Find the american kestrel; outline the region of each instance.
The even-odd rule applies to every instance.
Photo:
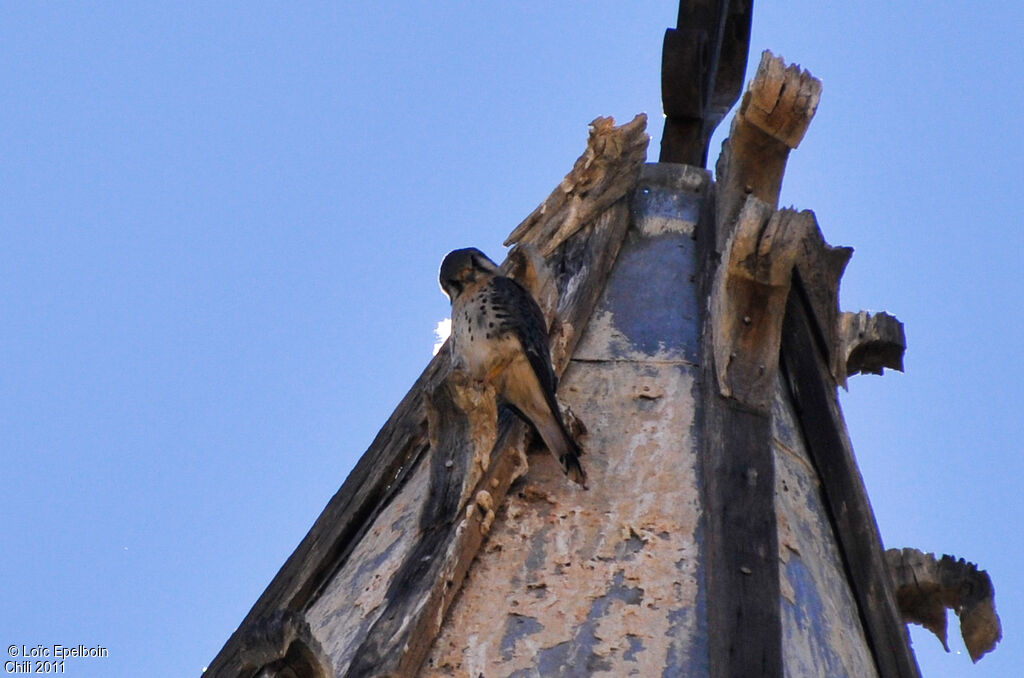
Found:
[[[579,461],[581,450],[566,428],[556,398],[557,380],[550,357],[546,324],[542,311],[530,293],[514,280],[502,275],[497,265],[477,248],[452,250],[442,261],[439,276],[441,286],[452,302],[451,334],[450,338],[453,362],[461,364],[472,378],[492,384],[501,400],[534,426],[568,478],[585,487],[586,475]]]

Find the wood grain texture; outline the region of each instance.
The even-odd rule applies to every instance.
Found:
[[[839,362],[843,370],[835,376],[844,387],[846,377],[856,374],[883,374],[885,368],[903,371],[903,356],[907,346],[903,324],[896,318],[884,312],[873,314],[863,311],[856,313],[845,312],[840,315],[838,339],[840,346],[837,351]]]
[[[935,634],[948,652],[947,635],[947,609],[953,610],[959,616],[962,637],[973,662],[978,662],[983,655],[993,650],[1002,637],[1001,622],[995,608],[994,589],[988,573],[969,562],[946,554],[937,559],[935,555],[910,548],[886,550],[887,564],[893,580],[898,607],[905,621],[921,624]]]
[[[721,354],[723,333],[714,329],[733,303],[724,298],[730,261],[729,246],[736,232],[743,229],[736,214],[715,213],[713,222],[705,222],[697,231],[700,298],[709,300],[702,307],[701,371],[702,393],[698,416],[701,440],[701,468],[706,520],[707,623],[711,678],[783,676],[778,535],[774,502],[775,471],[771,441],[771,416],[767,407],[754,407],[723,394],[719,386],[725,362],[718,364],[716,357]],[[774,208],[754,199],[747,214],[756,249],[757,233],[770,218]],[[749,402],[763,403],[770,384],[764,383],[759,386],[741,389]]]
[[[547,257],[580,228],[596,219],[600,213],[628,194],[636,184],[636,178],[645,159],[649,138],[646,132],[646,115],[641,113],[624,125],[616,128],[613,117],[600,117],[591,122],[587,149],[556,189],[509,236],[503,244],[507,246],[520,243],[537,245],[543,256]]]
[[[712,290],[712,329],[719,390],[723,395],[737,399],[749,407],[765,411],[770,407],[778,359],[782,323],[794,270],[811,283],[806,286],[821,344],[834,374],[843,374],[845,363],[840,355],[838,294],[841,275],[852,252],[850,248],[832,247],[825,241],[812,211],[776,210],[756,198],[748,195],[724,246],[723,262],[716,274]]]
[[[775,473],[773,455],[770,445],[771,421],[766,413],[751,411],[709,389],[705,389],[702,416],[703,453],[702,457],[707,523],[705,542],[707,550],[708,623],[712,678],[783,676],[778,541],[774,503]]]
[[[728,223],[739,213],[747,196],[752,195],[776,209],[789,152],[799,144],[816,111],[822,83],[794,65],[787,67],[781,59],[765,51],[754,79],[750,83],[731,125],[730,134],[716,165],[718,184],[716,207],[719,220]]]
[[[798,423],[794,405],[782,376],[778,374],[773,412],[773,442],[776,470],[776,502],[779,530],[779,553],[782,588],[781,604],[783,636],[783,656],[787,675],[813,677],[879,678],[875,662],[862,622],[858,604],[847,576],[837,537],[820,489],[820,483]]]

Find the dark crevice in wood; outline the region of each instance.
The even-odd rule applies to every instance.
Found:
[[[243,636],[241,641],[239,675],[271,678],[333,678],[334,673],[330,660],[312,634],[308,624],[300,615],[289,611],[279,611],[250,626]]]
[[[801,308],[806,309],[805,316],[813,343],[820,355],[826,357],[832,355],[832,350],[823,330],[818,322],[814,321],[815,315],[811,309],[814,309],[813,303],[806,291],[805,286],[798,269],[793,269],[793,281],[790,295],[796,294],[801,304]],[[790,316],[791,308],[788,301],[786,315]],[[823,377],[829,373],[826,372]]]
[[[460,430],[464,433],[467,421],[455,424],[456,433],[431,456],[431,495],[424,505],[420,518],[420,530],[415,543],[389,584],[383,613],[371,627],[354,653],[344,676],[348,678],[413,675],[426,655],[437,632],[443,613],[452,603],[485,532],[480,519],[470,520],[463,510],[462,489],[471,475],[472,456],[464,455],[462,462],[448,466],[449,454]],[[491,467],[478,486],[490,488],[500,502],[516,475],[512,470],[519,463],[511,460],[513,440],[521,439],[525,424],[509,411],[502,409],[497,426],[498,434],[491,453]],[[449,410],[448,415],[460,416]]]

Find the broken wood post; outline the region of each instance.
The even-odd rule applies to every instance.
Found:
[[[843,368],[842,373],[837,375],[845,387],[845,376],[857,374],[883,374],[885,368],[903,371],[903,357],[906,347],[906,340],[903,324],[896,318],[884,312],[873,314],[863,311],[856,313],[843,312],[840,317],[839,340],[841,345],[838,352],[839,361]]]
[[[731,125],[729,137],[716,164],[718,183],[716,206],[719,224],[731,224],[748,196],[753,196],[773,208],[777,207],[785,167],[790,151],[798,146],[816,111],[821,93],[821,82],[796,65],[787,65],[767,49],[763,54],[755,77],[745,94]]]
[[[1001,621],[995,609],[993,586],[987,572],[978,569],[975,564],[945,554],[939,560],[932,554],[910,548],[886,550],[887,560],[895,587],[898,606],[905,621],[920,624],[935,634],[947,652],[951,651],[947,642],[947,609],[953,610],[959,617],[962,637],[973,662],[978,662],[983,655],[993,650],[1002,637]]]

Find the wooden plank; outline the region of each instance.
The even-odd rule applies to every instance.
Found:
[[[857,601],[850,586],[836,536],[821,494],[820,483],[798,424],[792,402],[782,376],[777,374],[773,411],[773,441],[776,469],[776,502],[779,530],[779,552],[782,596],[780,600],[783,634],[783,656],[787,675],[804,677],[829,676],[852,678],[879,678],[871,648],[862,625]]]
[[[510,485],[524,470],[512,448],[516,440],[521,446],[525,425],[508,412],[498,426],[501,433],[493,452],[496,461],[483,479],[473,503],[469,504],[464,519],[461,515],[458,489],[470,472],[468,455],[463,454],[467,438],[474,436],[469,418],[454,404],[440,405],[449,398],[443,395],[435,400],[449,424],[454,424],[431,456],[432,489],[440,490],[431,495],[421,517],[421,536],[393,579],[388,591],[385,611],[369,631],[342,675],[351,678],[375,676],[411,676],[415,673],[428,651],[473,559],[489,529],[494,516],[493,507],[503,502]],[[447,390],[443,385],[437,393],[445,394]],[[448,466],[449,460],[456,462],[453,468]]]
[[[778,538],[774,500],[774,470],[770,412],[724,396],[718,387],[719,377],[716,362],[715,307],[711,304],[701,304],[702,341],[701,345],[702,399],[698,414],[702,449],[701,468],[706,520],[707,623],[711,678],[732,678],[783,675]],[[719,233],[737,228],[734,215],[732,223],[723,223],[717,214],[714,224],[707,220],[697,229],[699,272],[699,299],[709,299],[729,261],[720,255]]]
[[[304,538],[207,669],[207,675],[238,676],[248,631],[279,610],[301,611],[358,542],[380,512],[398,492],[410,472],[427,450],[426,419],[421,393],[435,386],[447,371],[449,360],[447,352],[440,352],[430,363],[393,413],[338,491],[332,498]]]
[[[846,568],[846,573],[859,606],[863,625],[881,678],[915,678],[920,674],[910,647],[906,628],[900,619],[886,565],[880,534],[856,463],[837,399],[836,386],[822,352],[801,280],[797,274],[789,297],[783,328],[781,364],[783,372],[812,461],[821,483],[822,492],[837,538]]]
[[[769,415],[749,410],[720,396],[705,372],[702,433],[703,439],[703,473],[706,508],[707,590],[709,651],[712,678],[774,677],[783,676],[778,538],[774,505],[774,461],[771,446],[771,425]]]

